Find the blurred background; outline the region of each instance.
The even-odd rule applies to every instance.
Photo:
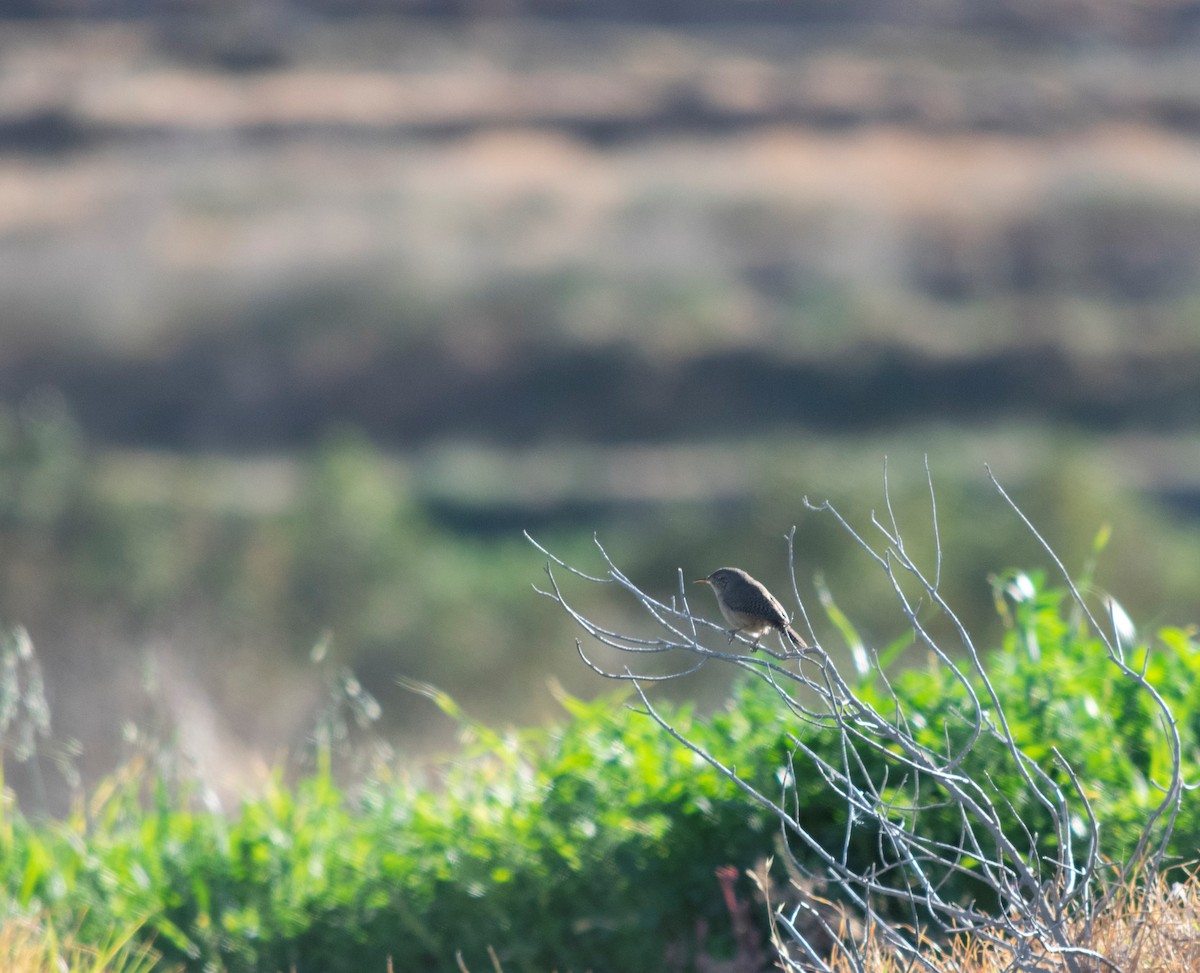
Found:
[[[1084,572],[1107,525],[1112,535],[1096,566],[1096,594],[1112,592],[1144,630],[1197,618],[1200,530],[1200,3],[1177,0],[852,0],[240,0],[6,0],[0,25],[0,621],[27,627],[42,663],[56,739],[79,738],[85,774],[112,767],[139,727],[174,735],[216,785],[236,791],[309,739],[347,670],[382,703],[379,731],[405,760],[454,745],[454,729],[396,678],[430,680],[489,723],[526,725],[556,716],[550,679],[586,696],[608,686],[578,663],[569,619],[532,591],[545,564],[522,530],[582,569],[601,570],[593,533],[633,580],[660,596],[722,564],[740,564],[784,594],[788,576],[784,534],[795,524],[799,591],[831,652],[842,649],[814,594],[819,578],[873,646],[903,635],[903,622],[844,533],[802,502],[830,499],[864,533],[883,504],[885,456],[894,509],[915,550],[932,558],[926,455],[938,495],[945,591],[987,647],[1000,633],[988,576],[1046,560],[985,478],[987,463],[1074,570]],[[582,608],[615,627],[645,627],[617,590],[568,584]],[[727,686],[705,672],[670,688],[711,705]],[[708,591],[691,603],[716,618]]]

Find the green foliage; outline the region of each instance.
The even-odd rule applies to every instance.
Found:
[[[0,528],[22,527],[61,530],[78,501],[82,488],[83,453],[79,433],[62,398],[53,392],[45,391],[28,399],[19,415],[0,408]]]
[[[136,648],[163,631],[178,632],[188,654],[199,648],[235,669],[240,653],[252,653],[259,671],[295,672],[308,648],[326,631],[336,632],[339,656],[361,673],[375,675],[375,686],[398,671],[451,687],[463,698],[490,697],[497,711],[513,712],[520,685],[538,677],[568,638],[565,621],[550,616],[529,593],[529,547],[516,530],[499,539],[466,538],[436,526],[411,491],[411,473],[351,430],[331,430],[311,452],[295,460],[230,465],[215,459],[133,455],[99,461],[86,450],[61,399],[49,395],[12,410],[0,407],[0,618],[20,619],[34,634],[53,632],[60,655],[93,653],[97,628],[127,650],[120,659],[131,673],[141,665]],[[235,694],[218,686],[222,705],[237,707]]]
[[[573,718],[560,730],[500,734],[466,721],[466,752],[431,786],[379,777],[352,796],[322,772],[287,787],[278,781],[261,796],[246,802],[234,818],[192,808],[196,795],[159,785],[143,807],[136,768],[105,798],[63,822],[33,825],[10,812],[3,833],[4,886],[11,910],[47,911],[99,939],[115,924],[140,923],[167,960],[234,970],[382,970],[389,955],[398,969],[454,970],[457,949],[474,965],[486,961],[488,945],[496,948],[507,970],[646,968],[668,943],[690,941],[697,918],[725,929],[714,869],[724,863],[748,866],[769,847],[770,822],[685,748],[665,742],[650,721],[607,700],[591,703],[562,698]],[[722,736],[745,741],[751,726],[743,717],[722,717],[717,732],[681,709],[674,717],[716,746]]]
[[[157,955],[151,948],[133,943],[136,928],[116,931],[103,942],[87,945],[79,944],[71,933],[64,934],[42,919],[30,918],[4,922],[0,929],[0,968],[9,973],[148,973],[155,968]]]
[[[558,553],[588,570],[598,567],[590,533],[571,524],[597,518],[630,577],[659,595],[674,587],[677,569],[705,573],[719,563],[763,564],[765,540],[796,515],[797,496],[837,491],[849,508],[873,503],[880,442],[848,456],[843,438],[635,448],[606,454],[564,444],[514,452],[460,443],[397,459],[351,429],[331,429],[313,449],[291,459],[232,459],[96,452],[86,448],[62,400],[48,393],[0,413],[0,617],[20,621],[63,660],[94,659],[98,641],[115,650],[104,675],[117,685],[137,676],[139,647],[170,641],[182,657],[211,659],[209,692],[221,712],[246,725],[266,725],[275,685],[287,685],[322,632],[333,631],[339,656],[380,700],[389,723],[408,731],[419,721],[393,687],[395,673],[437,683],[485,718],[535,722],[554,705],[541,689],[547,672],[581,694],[592,683],[568,651],[574,623],[529,596],[530,549],[518,534],[527,525]],[[1068,444],[1022,434],[1030,466],[1050,471],[1021,488],[1025,509],[1060,538],[1068,562],[1099,517],[1120,502],[1124,528],[1113,540],[1109,583],[1123,591],[1137,610],[1176,611],[1194,591],[1196,531],[1146,515],[1145,507],[1091,485],[1097,479]],[[939,520],[958,567],[944,578],[945,593],[983,644],[998,630],[988,591],[976,580],[997,563],[1021,563],[1028,552],[1025,539],[984,508],[978,487],[951,475],[938,497]],[[886,583],[868,573],[831,518],[807,517],[800,523],[798,572],[803,590],[809,565],[820,564],[824,582],[869,643],[894,625]],[[643,623],[637,607],[585,584],[571,594],[578,606],[618,628]],[[900,521],[928,524],[926,481],[893,470],[889,489]],[[85,707],[72,700],[63,705],[59,724],[69,736],[94,737]],[[710,667],[692,686],[698,699],[726,692],[725,675]],[[717,492],[676,501],[628,499],[708,483]],[[958,468],[964,443],[953,438],[934,449],[933,466]],[[249,660],[268,685],[251,694],[233,673]],[[111,769],[114,760],[91,749],[90,775]],[[779,591],[784,581],[777,571],[763,580]],[[754,487],[739,485],[753,470]]]
[[[587,702],[559,693],[570,719],[557,729],[498,732],[467,719],[448,695],[413,684],[462,726],[463,751],[428,780],[379,773],[353,791],[336,784],[327,766],[289,786],[280,777],[231,816],[205,809],[198,790],[161,780],[146,793],[142,766],[132,765],[64,821],[32,823],[7,804],[0,820],[0,880],[8,914],[47,914],[88,941],[104,943],[114,929],[136,928],[165,958],[193,969],[358,971],[385,968],[453,971],[458,950],[471,968],[488,968],[487,948],[494,947],[507,971],[654,969],[669,946],[694,950],[697,920],[709,924],[708,951],[731,954],[734,944],[713,871],[726,863],[745,869],[772,852],[779,824],[693,752],[675,742],[643,714],[613,698]],[[1067,598],[1036,575],[1006,575],[995,582],[1008,628],[1004,646],[990,657],[989,676],[1024,751],[1051,768],[1051,745],[1070,758],[1096,808],[1107,852],[1118,855],[1129,846],[1157,797],[1167,755],[1153,709],[1118,673],[1098,640],[1086,632]],[[691,707],[655,703],[676,729],[773,798],[783,793],[793,731],[817,749],[836,742],[782,718],[776,695],[761,679],[740,682],[727,706],[703,719]],[[1164,629],[1154,646],[1129,650],[1176,711],[1184,738],[1185,770],[1194,779],[1200,744],[1200,651],[1188,631]],[[890,681],[897,702],[922,724],[929,745],[965,734],[963,689],[933,662],[904,668]],[[814,774],[797,761],[794,802],[806,826],[831,848],[843,845],[845,813]],[[985,737],[966,770],[991,777],[1029,830],[1046,833],[1039,808]],[[1200,845],[1200,816],[1186,805],[1173,841],[1181,855]],[[891,705],[881,680],[867,674],[857,691],[878,706]],[[856,828],[850,852],[861,857],[873,853],[869,833]],[[922,828],[954,827],[953,810],[924,819]]]
[[[1071,826],[1075,859],[1081,861],[1091,840],[1098,840],[1102,858],[1119,863],[1125,861],[1164,796],[1172,764],[1170,740],[1151,695],[1123,674],[1066,589],[1048,587],[1043,574],[1012,572],[994,579],[997,606],[1007,626],[1001,649],[987,655],[987,681],[1000,704],[995,705],[981,676],[969,678],[970,690],[980,702],[985,730],[960,767],[999,807],[1009,835],[1036,835],[1036,851],[1048,865],[1064,852],[1056,846],[1050,812],[1024,779],[1000,738],[987,730],[1004,720],[1022,753],[1045,770],[1073,807]],[[855,690],[861,699],[882,713],[903,710],[918,742],[936,752],[963,753],[972,732],[976,709],[966,685],[930,652],[925,662],[907,666],[886,683],[875,670],[866,674]],[[1154,644],[1135,640],[1119,605],[1108,601],[1127,664],[1145,675],[1174,713],[1182,739],[1182,772],[1185,780],[1194,780],[1200,768],[1200,651],[1192,630],[1169,627],[1158,630]],[[922,785],[922,801],[929,804],[914,827],[926,834],[957,834],[962,809]],[[1182,860],[1191,859],[1200,839],[1200,814],[1186,801],[1175,826],[1172,847]],[[958,889],[963,899],[985,900],[987,894],[962,874],[947,876],[947,889]],[[1067,761],[1098,818],[1098,835],[1092,833],[1079,795],[1062,760]],[[809,745],[834,763],[839,759],[835,740],[800,734]],[[877,781],[884,780],[885,762],[876,751],[864,756],[864,772]],[[863,866],[874,852],[859,842]]]

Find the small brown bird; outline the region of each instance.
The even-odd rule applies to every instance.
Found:
[[[739,568],[724,567],[693,583],[706,583],[713,589],[723,616],[733,627],[728,634],[730,644],[739,632],[753,638],[752,650],[756,650],[761,639],[772,628],[786,636],[796,648],[808,648],[807,643],[790,627],[789,620],[782,606],[764,585]]]

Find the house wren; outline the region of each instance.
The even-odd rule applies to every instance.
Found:
[[[752,650],[757,649],[759,640],[773,628],[788,638],[796,648],[808,648],[807,643],[790,627],[789,620],[782,606],[763,584],[741,569],[724,566],[694,583],[706,583],[713,589],[723,616],[733,627],[729,632],[729,642],[732,643],[737,634],[742,633],[752,638]]]

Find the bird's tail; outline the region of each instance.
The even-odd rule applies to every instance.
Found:
[[[796,648],[801,649],[806,649],[810,647],[790,626],[784,626],[783,632]]]

